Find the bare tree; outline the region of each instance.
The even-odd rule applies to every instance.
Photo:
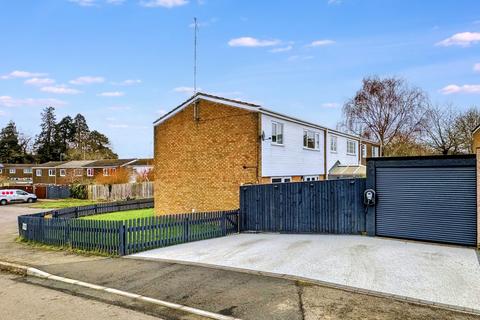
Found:
[[[460,148],[463,153],[469,153],[474,152],[473,147],[473,130],[480,125],[480,111],[477,107],[473,106],[464,113],[459,116],[456,120],[456,129],[458,133],[460,142]]]
[[[438,106],[432,106],[428,108],[426,121],[423,124],[424,132],[422,139],[427,146],[435,151],[435,153],[440,153],[444,155],[461,153],[461,141],[459,133],[456,126],[457,119],[459,118],[458,112],[454,111],[451,105],[442,108]]]
[[[350,130],[365,137],[378,140],[382,146],[382,150],[385,155],[395,155],[398,144],[394,147],[392,142],[398,137],[402,136],[402,140],[409,141],[415,140],[414,137],[419,135],[423,127],[422,124],[425,118],[428,101],[427,95],[420,89],[410,87],[404,80],[393,77],[389,78],[369,77],[363,79],[363,83],[362,87],[351,100],[347,101],[343,106],[343,110],[345,126]],[[362,128],[360,133],[357,128]]]

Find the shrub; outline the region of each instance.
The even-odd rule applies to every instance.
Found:
[[[88,199],[88,190],[86,185],[78,184],[70,186],[70,194],[72,198],[81,199]]]

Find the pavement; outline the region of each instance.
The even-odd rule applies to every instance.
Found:
[[[17,235],[16,215],[38,211],[15,205],[0,208],[0,259],[26,264],[56,275],[104,286],[204,310],[247,320],[255,320],[286,319],[290,320],[339,319],[480,319],[480,316],[415,303],[342,290],[307,282],[223,269],[212,266],[207,267],[182,263],[126,258],[108,258],[80,256],[65,252],[40,250],[13,241]],[[101,303],[112,304],[123,308],[119,312],[131,310],[168,320],[182,319],[199,319],[189,316],[170,313],[166,310],[110,296],[100,296],[82,288],[72,287],[52,281],[27,277],[19,277],[5,280],[32,285],[27,288],[35,295],[42,288],[59,291]],[[23,288],[19,285],[9,286],[5,294],[0,295],[8,304],[8,310],[15,308],[16,299],[4,299],[5,295],[21,297]],[[37,315],[43,315],[42,306],[35,304],[29,311]],[[103,313],[84,318],[90,319],[103,319]],[[192,244],[207,246],[211,244],[209,240]],[[20,318],[10,313],[8,317],[0,317],[4,320]],[[242,249],[232,247],[230,251],[235,251],[242,256]],[[269,257],[275,256],[278,252],[270,251]],[[224,241],[231,241],[230,237],[218,239]],[[74,307],[71,302],[64,308]],[[293,256],[288,258],[292,260],[298,258]],[[317,262],[327,258],[317,258]],[[257,259],[265,258],[258,255]],[[244,247],[250,247],[247,242]],[[27,301],[31,297],[26,295]]]
[[[132,257],[206,264],[297,276],[342,285],[429,301],[437,303],[480,310],[480,261],[475,249],[417,242],[359,236],[331,235],[244,234],[156,249],[136,254]]]
[[[68,319],[73,320],[96,319],[135,320],[147,320],[160,319],[155,317],[147,315],[143,313],[127,309],[114,305],[74,295],[32,284],[23,281],[23,279],[11,274],[0,273],[0,307],[2,319],[20,319],[27,320],[44,319],[59,320]]]

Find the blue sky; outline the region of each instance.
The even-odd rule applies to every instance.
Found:
[[[92,129],[100,130],[111,138],[115,150],[122,157],[152,156],[152,122],[162,114],[185,100],[191,93],[192,82],[193,16],[199,19],[198,86],[202,91],[258,103],[275,110],[332,127],[341,119],[341,105],[360,88],[362,77],[369,75],[399,76],[427,91],[432,101],[438,103],[452,103],[461,110],[473,105],[480,106],[480,2],[476,0],[326,0],[304,1],[160,0],[24,0],[0,2],[0,127],[13,119],[21,131],[33,136],[38,133],[41,109],[47,105],[56,106],[58,117],[84,113]]]

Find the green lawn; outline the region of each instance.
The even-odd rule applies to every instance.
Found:
[[[99,202],[97,201],[89,200],[85,200],[69,198],[68,199],[50,200],[40,200],[32,205],[31,206],[32,208],[49,209],[58,209],[70,207],[83,206],[91,205]]]
[[[154,216],[154,211],[153,207],[148,209],[143,209],[126,211],[122,211],[102,214],[83,217],[80,219],[91,220],[115,221],[121,221],[140,218],[146,218]]]

